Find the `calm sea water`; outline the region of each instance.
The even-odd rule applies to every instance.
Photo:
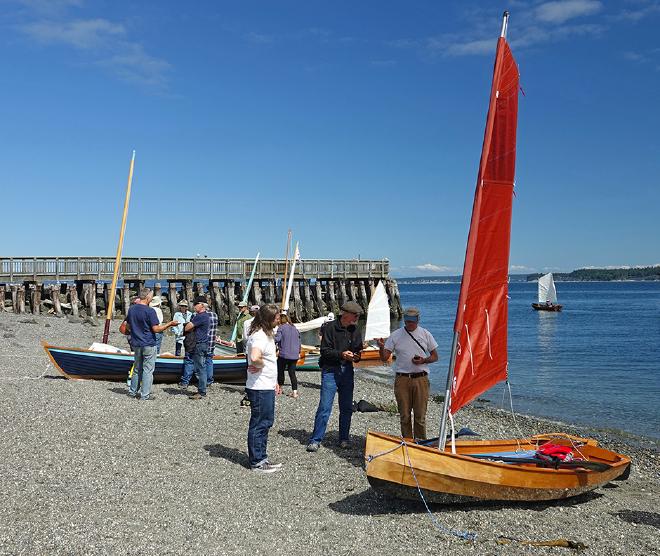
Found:
[[[509,377],[516,412],[548,417],[571,423],[622,430],[641,435],[660,438],[660,282],[608,282],[556,283],[559,301],[564,307],[561,313],[536,312],[530,307],[536,296],[536,283],[512,283],[509,289]],[[432,366],[431,382],[434,390],[444,391],[459,288],[459,284],[401,284],[399,288],[403,305],[416,305],[422,312],[422,325],[431,331],[439,345],[440,361]],[[498,405],[502,405],[503,389],[500,385],[482,396]]]

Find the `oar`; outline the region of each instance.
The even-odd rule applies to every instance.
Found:
[[[598,462],[582,460],[562,461],[550,461],[539,458],[520,458],[500,456],[484,454],[459,454],[478,459],[484,459],[496,462],[501,462],[515,464],[535,464],[549,467],[562,468],[583,468],[599,472],[606,471],[612,467],[608,464]]]

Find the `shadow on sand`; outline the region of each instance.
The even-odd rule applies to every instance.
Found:
[[[324,440],[321,444],[319,451],[324,450],[328,450],[334,453],[338,457],[347,461],[356,467],[362,467],[364,462],[364,451],[365,441],[364,437],[355,435],[350,435],[350,448],[341,448],[339,445],[339,437],[337,431],[331,431],[326,435]],[[301,445],[306,447],[312,432],[302,429],[286,429],[277,431],[279,435],[285,438],[290,438],[298,441]]]
[[[230,448],[219,444],[215,444],[211,445],[206,445],[202,447],[208,452],[210,456],[224,459],[232,463],[248,469],[250,468],[247,454],[234,448]]]
[[[418,514],[426,512],[422,499],[417,494],[417,499],[399,499],[377,491],[371,487],[362,492],[350,495],[341,500],[328,504],[329,508],[338,513],[353,515],[382,515],[406,513]],[[470,512],[476,510],[505,510],[509,508],[525,509],[539,512],[554,507],[574,507],[598,499],[604,495],[592,491],[576,497],[562,500],[531,502],[492,502],[486,501],[479,503],[452,503],[445,504],[429,503],[429,507],[432,509],[456,512]],[[411,489],[412,495],[418,490]]]

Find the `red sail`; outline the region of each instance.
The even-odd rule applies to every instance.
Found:
[[[451,414],[497,383],[507,378],[508,273],[510,245],[511,213],[515,168],[517,112],[519,81],[518,68],[506,40],[501,37],[498,42],[488,114],[469,233],[462,281],[454,329],[457,334],[458,341],[450,406]]]

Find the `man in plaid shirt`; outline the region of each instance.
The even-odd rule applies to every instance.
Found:
[[[209,323],[208,338],[209,350],[207,354],[206,364],[207,378],[207,387],[214,383],[213,362],[213,358],[216,341],[216,334],[218,323],[218,317],[216,313],[211,310],[207,303],[206,308],[209,315]]]

